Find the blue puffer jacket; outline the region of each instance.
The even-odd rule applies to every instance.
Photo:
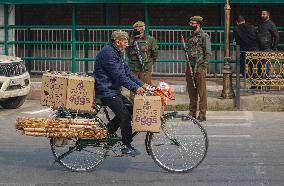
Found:
[[[119,52],[111,42],[103,47],[96,57],[96,61],[94,70],[93,74],[95,78],[95,90],[96,98],[101,99],[101,98],[110,97],[121,95],[121,85],[129,90],[136,92],[135,91],[144,84],[129,68],[128,65],[124,62],[120,52]]]

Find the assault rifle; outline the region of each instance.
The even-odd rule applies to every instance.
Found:
[[[137,40],[134,40],[133,42],[133,46],[138,58],[139,63],[142,69],[143,72],[145,69],[145,63],[143,62],[143,58],[139,48]]]
[[[182,37],[183,50],[185,51],[185,55],[187,63],[190,73],[193,84],[193,87],[196,88],[196,85],[194,80],[194,76],[192,68],[190,61],[190,56],[186,48],[185,40],[182,34],[181,38]]]

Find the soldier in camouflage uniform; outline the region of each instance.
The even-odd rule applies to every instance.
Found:
[[[131,35],[129,42],[129,47],[127,51],[127,55],[129,59],[129,66],[132,71],[145,83],[151,85],[152,75],[152,67],[157,58],[158,54],[158,48],[156,40],[152,37],[148,35],[145,34],[145,26],[144,22],[140,21],[137,21],[133,26],[134,29]],[[136,40],[140,53],[141,61],[139,61],[139,57],[135,48],[134,43]]]
[[[199,104],[199,115],[197,118],[200,122],[206,121],[207,99],[206,82],[206,73],[207,63],[211,55],[211,45],[209,35],[204,32],[201,28],[200,25],[203,19],[203,18],[199,16],[195,16],[190,18],[189,24],[192,28],[192,33],[188,41],[188,50],[190,57],[190,63],[193,70],[193,74],[191,74],[189,68],[187,68],[186,73],[187,88],[188,90],[190,101],[190,108],[189,115],[190,115],[196,118],[198,95],[200,99]],[[196,87],[194,88],[192,80],[192,75],[193,75]]]

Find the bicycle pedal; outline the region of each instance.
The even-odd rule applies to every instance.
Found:
[[[114,153],[114,157],[121,157],[122,155],[121,151],[122,147],[122,145],[123,145],[121,141],[119,141],[111,147],[111,151]]]
[[[121,150],[118,151],[113,151],[111,152],[115,155],[112,156],[116,157],[120,157],[124,155],[119,151]]]

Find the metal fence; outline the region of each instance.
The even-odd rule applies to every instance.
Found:
[[[72,28],[69,26],[34,26],[25,25],[21,26],[10,26],[9,29],[13,31],[15,41],[9,41],[9,54],[18,56],[23,58],[31,72],[37,73],[41,73],[47,70],[58,71],[63,71],[72,72],[72,60],[74,53],[72,56],[72,46],[75,45],[76,67],[76,72],[85,72],[92,73],[96,54],[103,46],[106,43],[110,40],[110,36],[113,30],[122,29],[127,31],[131,31],[131,27],[89,26],[81,26],[76,28],[76,38],[74,42],[72,32]],[[157,62],[153,65],[153,74],[160,75],[183,75],[185,70],[185,58],[181,43],[181,34],[188,38],[189,34],[187,27],[166,27],[150,26],[149,33],[151,35],[157,39],[159,47],[159,54]],[[208,65],[208,76],[217,76],[222,75],[224,43],[224,32],[222,27],[204,27],[205,32],[208,33],[211,38],[212,46],[212,54],[210,62]],[[232,43],[231,48],[232,63],[235,58],[235,49]],[[235,68],[234,62],[233,69]]]
[[[156,63],[154,66],[153,72],[157,74],[170,74],[177,75],[184,74],[186,65],[185,64],[185,56],[180,42],[181,40],[181,34],[188,38],[190,33],[185,29],[151,29],[150,34],[155,37],[158,41],[160,50],[158,59],[161,63]],[[221,70],[223,65],[223,40],[224,31],[215,29],[206,29],[205,32],[209,34],[212,42],[212,56],[209,64],[208,65],[208,74],[216,76],[222,74]],[[235,54],[233,48],[232,49],[232,56],[236,55]]]
[[[246,75],[245,79],[246,79],[245,83],[247,88],[258,88],[262,89],[265,87],[276,87],[280,90],[281,87],[284,87],[284,52],[246,52],[245,55]]]

